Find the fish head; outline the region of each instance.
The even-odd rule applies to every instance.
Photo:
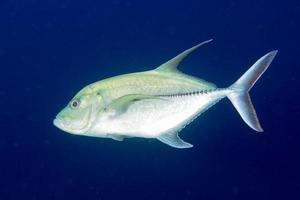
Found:
[[[55,126],[64,131],[73,134],[82,135],[86,135],[88,131],[92,126],[97,114],[99,109],[103,108],[103,104],[101,96],[93,94],[94,93],[84,92],[80,91],[68,104],[68,105],[59,112],[53,122]],[[85,91],[87,90],[82,90]]]

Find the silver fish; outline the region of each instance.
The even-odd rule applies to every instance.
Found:
[[[75,95],[65,108],[58,114],[54,120],[54,125],[67,132],[73,134],[106,138],[110,138],[121,141],[125,138],[137,137],[148,138],[155,138],[166,144],[176,148],[189,148],[194,146],[182,140],[178,135],[179,131],[205,111],[225,97],[228,97],[246,124],[256,131],[263,132],[250,98],[249,91],[255,83],[268,67],[277,53],[277,50],[272,51],[261,58],[255,63],[235,82],[230,86],[226,88],[218,88],[213,84],[198,78],[180,72],[177,67],[184,58],[197,48],[211,41],[207,40],[185,51],[163,64],[153,70],[127,74],[117,76],[93,83],[85,87]]]

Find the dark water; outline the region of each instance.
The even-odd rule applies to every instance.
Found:
[[[299,129],[300,109],[299,99],[300,94],[299,67],[300,4],[298,0],[230,1],[99,1],[93,0],[81,1],[61,0],[29,1],[0,0],[0,64],[1,68],[0,89],[1,108],[0,121],[0,199],[44,199],[218,199],[300,199]],[[260,57],[271,50],[279,49],[279,53],[268,70],[250,92],[265,133],[258,135],[244,124],[228,100],[224,100],[205,113],[182,131],[181,135],[185,140],[194,144],[194,148],[185,150],[171,148],[155,140],[129,139],[121,143],[112,140],[75,136],[64,133],[52,125],[53,118],[78,90],[91,82],[119,74],[151,69],[192,45],[214,37],[214,42],[198,50],[182,63],[183,71],[213,82],[222,87],[229,85]]]

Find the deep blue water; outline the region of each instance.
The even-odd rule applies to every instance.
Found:
[[[300,93],[299,37],[300,33],[300,2],[289,0],[240,1],[236,0],[213,1],[128,1],[116,0],[112,1],[30,0],[26,1],[0,0],[0,65],[1,69],[0,88],[1,109],[0,120],[0,200],[16,199],[48,200],[73,199],[260,199],[300,199],[299,129],[300,109],[299,101]],[[243,122],[229,101],[224,100],[206,112],[181,132],[181,137],[195,146],[191,149],[174,149],[155,140],[137,139],[128,139],[123,142],[117,142],[110,139],[91,138],[67,134],[53,126],[52,121],[59,110],[63,108],[76,92],[88,84],[114,75],[151,69],[197,43],[214,37],[213,42],[196,51],[183,62],[181,68],[184,72],[200,77],[224,87],[229,85],[260,57],[271,50],[278,49],[279,53],[267,71],[251,91],[252,99],[265,132],[258,135]]]

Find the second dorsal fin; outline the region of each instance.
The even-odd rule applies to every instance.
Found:
[[[183,59],[193,51],[203,45],[212,41],[212,39],[210,39],[192,47],[192,48],[186,50],[170,60],[161,65],[157,68],[154,70],[169,72],[176,72],[178,66]]]

